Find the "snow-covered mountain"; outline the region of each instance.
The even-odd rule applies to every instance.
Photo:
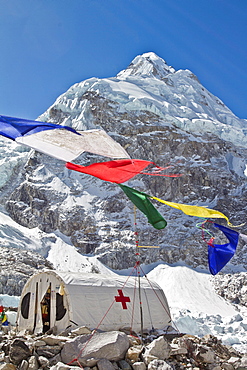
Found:
[[[217,209],[227,215],[233,224],[241,224],[245,218],[246,180],[246,120],[238,119],[219,99],[208,92],[188,69],[176,71],[152,52],[135,58],[127,69],[119,73],[117,77],[104,79],[92,78],[76,84],[58,98],[55,102],[39,119],[71,126],[77,129],[103,128],[126,149],[132,158],[153,160],[159,165],[174,164],[173,172],[184,174],[179,178],[138,176],[128,182],[128,185],[169,201],[202,205]],[[8,163],[8,176],[6,175],[6,186],[2,184],[3,194],[9,194],[5,204],[10,216],[18,223],[28,228],[37,227],[45,232],[59,232],[68,237],[71,243],[83,254],[93,253],[100,256],[102,262],[113,268],[127,268],[134,249],[134,214],[132,205],[123,194],[118,186],[86,175],[76,173],[65,168],[63,163],[39,153],[29,153],[25,166],[18,167],[16,150],[14,161],[8,159],[4,150],[4,161]],[[147,224],[146,219],[141,213],[136,216],[141,245],[159,245],[160,249],[142,253],[142,262],[148,263],[161,259],[168,263],[184,260],[189,265],[207,267],[207,250],[202,242],[200,233],[196,225],[198,221],[164,205],[156,204],[168,222],[167,228],[162,231],[157,231]],[[242,243],[233,261],[234,266],[242,265],[246,267],[246,249]],[[81,164],[86,164],[103,159],[90,155],[82,155],[77,162]],[[18,160],[23,159],[23,153],[18,153]],[[14,173],[9,168],[12,164]],[[245,233],[245,227],[240,232]]]
[[[183,174],[178,178],[155,177],[140,175],[128,181],[127,185],[165,200],[210,207],[222,211],[234,225],[245,223],[247,186],[246,177],[247,149],[247,121],[236,117],[224,103],[204,88],[194,74],[188,70],[175,70],[154,53],[146,53],[135,58],[128,67],[113,78],[92,78],[75,84],[59,97],[38,119],[73,127],[78,130],[102,128],[124,147],[132,158],[151,160],[161,166],[172,164],[170,172]],[[40,254],[60,270],[89,271],[101,270],[103,262],[106,271],[126,269],[134,264],[136,250],[135,245],[135,223],[133,206],[116,184],[104,182],[96,178],[71,171],[65,168],[64,163],[11,142],[0,137],[0,158],[1,216],[0,233],[3,247],[10,249],[27,250]],[[172,208],[156,203],[158,210],[168,222],[167,228],[157,231],[150,226],[143,214],[137,213],[137,230],[140,245],[159,246],[159,249],[140,249],[140,261],[146,265],[162,261],[171,265],[176,263],[207,270],[207,244],[203,242],[197,223],[201,220],[187,216]],[[247,259],[246,244],[241,239],[235,256],[222,272],[233,274],[239,293],[246,279]],[[76,162],[83,165],[108,159],[83,153]],[[220,282],[217,288],[221,295],[230,300],[232,295],[220,290]],[[220,233],[215,235],[219,243],[224,241]],[[246,235],[247,225],[238,230]],[[247,303],[241,298],[238,303],[243,306]],[[15,253],[15,268],[18,264],[18,257]],[[6,294],[4,283],[0,292]],[[18,291],[13,282],[13,294]],[[163,275],[164,271],[160,270],[159,275]],[[26,276],[33,272],[27,271]]]

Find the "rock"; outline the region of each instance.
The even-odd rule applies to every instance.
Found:
[[[43,356],[47,358],[51,358],[60,353],[61,349],[62,348],[58,345],[50,346],[47,345],[47,346],[38,347],[36,350],[36,351],[39,356]]]
[[[28,358],[31,354],[29,347],[27,346],[23,340],[19,339],[15,339],[10,346],[9,357],[11,362],[16,365],[20,364],[22,360],[24,360]]]
[[[98,370],[115,370],[115,368],[111,362],[109,360],[105,359],[100,359],[97,363]]]
[[[58,362],[62,362],[61,358],[61,354],[60,353],[55,356],[49,359],[49,366],[52,366],[58,363]]]
[[[60,336],[51,335],[49,336],[44,336],[41,341],[45,343],[45,345],[54,346],[59,345],[61,348],[68,339],[68,337]]]
[[[119,366],[121,370],[131,370],[131,366],[129,365],[127,361],[123,360],[120,360],[118,363]]]
[[[127,352],[126,355],[126,359],[130,360],[133,363],[138,361],[143,348],[142,346],[137,346],[139,347],[130,347]]]
[[[38,340],[34,342],[34,347],[41,347],[46,345],[46,342],[42,340]]]
[[[91,330],[88,328],[84,326],[82,326],[80,327],[75,329],[70,332],[75,335],[91,334]]]
[[[210,364],[215,362],[215,355],[213,351],[209,348],[203,345],[198,345],[196,351],[195,349],[194,356],[195,360],[201,362]]]
[[[38,358],[38,362],[41,368],[49,367],[50,363],[50,362],[47,358],[43,356],[39,356]]]
[[[128,335],[129,340],[130,344],[130,346],[134,346],[141,345],[142,343],[140,338],[130,335]]]
[[[174,344],[172,345],[171,346],[171,354],[169,355],[176,355],[187,354],[188,351],[187,348],[183,347],[179,347],[179,346]]]
[[[61,362],[58,362],[58,363],[51,367],[50,370],[72,370],[70,369],[77,370],[83,370],[81,367],[77,366],[75,366],[67,365]],[[84,369],[85,370],[85,367]]]
[[[146,366],[144,362],[136,362],[133,364],[132,365],[133,370],[146,370]]]
[[[144,361],[147,365],[151,362],[155,360],[158,360],[158,357],[150,355],[145,355],[147,356],[143,356]]]
[[[0,366],[0,370],[16,370],[16,366],[10,363],[5,363],[1,365]]]
[[[0,355],[0,362],[4,362],[5,353],[3,352],[1,352]]]
[[[232,364],[227,363],[223,363],[221,366],[222,369],[227,370],[234,370],[234,368]]]
[[[74,359],[76,359],[84,366],[95,366],[98,359],[104,358],[109,360],[116,361],[123,359],[129,347],[129,343],[128,336],[121,332],[115,331],[111,331],[113,332],[96,333],[92,336],[93,335],[88,335],[80,336],[70,341],[66,342],[61,352],[61,358],[64,363],[68,363]]]
[[[240,361],[240,363],[239,367],[246,367],[247,370],[247,354],[245,355],[244,355]]]
[[[236,366],[240,364],[240,358],[238,357],[232,357],[228,360],[228,364],[229,363],[233,365],[235,366],[233,367],[238,367]]]
[[[36,357],[37,356],[31,356],[28,360],[28,365],[29,363],[28,370],[38,370],[39,366],[38,361]]]
[[[148,366],[148,370],[173,370],[173,367],[163,360],[153,360]]]
[[[149,363],[152,358],[152,357],[149,356],[153,356],[159,359],[163,360],[168,359],[171,353],[171,347],[167,340],[162,336],[160,336],[160,337],[152,341],[146,348],[143,355],[144,361],[144,362]]]
[[[18,368],[20,370],[27,370],[29,366],[29,364],[27,360],[22,360],[22,361]]]

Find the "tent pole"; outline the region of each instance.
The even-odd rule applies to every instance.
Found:
[[[137,269],[138,276],[138,280],[139,296],[140,313],[141,325],[141,341],[143,341],[143,311],[142,307],[141,290],[141,284],[140,273],[140,269],[139,267],[140,261],[138,261],[138,271]]]
[[[37,319],[38,309],[38,282],[36,282],[35,300],[35,310],[34,321],[32,333],[33,331],[33,334],[36,328]]]
[[[136,252],[136,256],[138,256],[138,260],[136,263],[137,272],[138,276],[138,283],[139,301],[140,312],[141,328],[141,341],[143,341],[143,313],[141,295],[141,288],[140,269],[140,257],[139,259],[140,254],[138,249],[139,245],[137,228],[136,215],[136,207],[134,204],[134,222],[135,234]]]

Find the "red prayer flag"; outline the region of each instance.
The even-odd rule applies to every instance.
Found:
[[[104,162],[96,163],[86,166],[79,165],[69,162],[65,163],[67,168],[73,170],[83,173],[88,174],[101,179],[102,180],[117,183],[119,184],[129,180],[138,174],[141,173],[141,174],[158,176],[177,177],[182,176],[179,174],[161,174],[160,172],[171,167],[161,167],[157,166],[154,162],[145,160],[133,159],[125,159],[121,160],[116,160]],[[152,172],[143,172],[143,170],[151,164],[155,166],[155,170]]]
[[[66,165],[67,168],[73,170],[94,176],[100,178],[101,180],[119,183],[125,182],[141,172],[145,168],[153,162],[149,162],[151,161],[133,159],[133,160],[126,159],[122,160],[117,160],[98,163],[95,163],[88,166],[83,166],[71,163],[72,162],[67,162]]]

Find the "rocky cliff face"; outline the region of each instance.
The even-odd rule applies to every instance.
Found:
[[[74,85],[57,100],[39,119],[71,126],[77,129],[103,128],[126,149],[132,158],[146,159],[151,160],[161,166],[172,164],[170,172],[183,174],[178,178],[155,177],[139,175],[126,184],[130,186],[168,201],[194,204],[217,209],[227,215],[233,224],[239,224],[245,221],[247,188],[245,169],[247,154],[246,121],[237,118],[219,99],[208,92],[188,69],[176,71],[153,53],[147,53],[135,58],[128,68],[112,79],[101,79],[93,78]],[[68,238],[81,254],[97,254],[103,263],[114,269],[120,269],[130,267],[135,249],[134,218],[133,206],[116,184],[108,183],[92,177],[67,170],[63,163],[39,153],[31,152],[24,166],[19,166],[18,180],[7,194],[4,204],[11,217],[19,224],[28,228],[38,228],[46,233],[57,231]],[[166,229],[158,231],[149,226],[145,217],[137,212],[137,228],[140,245],[157,245],[161,248],[142,252],[140,258],[142,262],[150,263],[161,259],[168,263],[174,263],[181,260],[194,267],[205,267],[207,263],[207,249],[196,226],[200,220],[185,215],[160,203],[155,204],[168,223]],[[243,242],[240,242],[236,255],[231,264],[247,267],[247,252]],[[102,160],[102,158],[83,154],[76,162],[83,165]],[[240,232],[247,233],[245,225]]]
[[[17,249],[13,249],[4,247],[0,247],[0,272],[1,270],[0,279],[0,294],[5,294],[19,296],[21,295],[22,289],[28,278],[34,274],[39,270],[45,268],[52,269],[52,265],[42,257],[38,254],[30,251],[25,251]],[[1,298],[0,303],[1,305]]]

